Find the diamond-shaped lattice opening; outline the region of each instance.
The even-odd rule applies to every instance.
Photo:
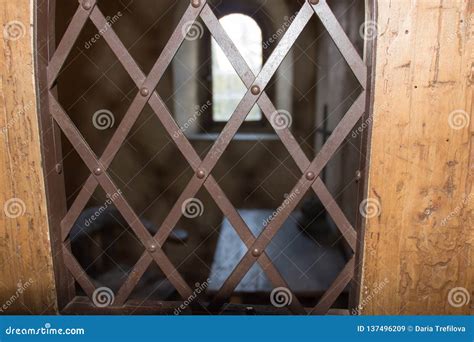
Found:
[[[291,190],[303,174],[292,158],[298,159],[299,167],[306,167],[307,162],[301,152],[312,161],[361,91],[361,87],[317,17],[313,17],[273,77],[260,101],[268,118],[253,126],[245,121],[228,148],[221,147],[217,154],[224,153],[211,173],[230,201],[217,194],[221,191],[212,184],[211,195],[202,188],[191,200],[199,200],[197,210],[204,210],[199,216],[178,218],[177,199],[192,176],[192,171],[169,135],[176,134],[191,138],[191,142],[203,160],[228,120],[215,120],[216,93],[208,81],[216,83],[212,76],[212,39],[203,21],[199,18],[191,28],[175,28],[180,16],[190,4],[186,1],[170,3],[171,9],[162,14],[140,0],[125,4],[107,1],[98,4],[106,20],[113,19],[120,9],[124,11],[111,26],[128,51],[114,45],[131,71],[135,63],[148,74],[172,32],[189,31],[182,45],[178,39],[170,43],[181,47],[170,65],[166,66],[157,88],[158,93],[179,127],[176,132],[173,122],[166,122],[171,132],[165,132],[155,114],[147,105],[123,144],[107,172],[153,236],[167,217],[174,227],[163,248],[165,255],[157,259],[161,262],[168,257],[193,292],[204,291],[209,295],[218,290],[247,251],[240,235],[245,235],[247,227],[239,226],[233,227],[217,207],[215,200],[227,214],[236,208],[254,235],[258,235],[272,220],[273,215],[292,198]],[[106,34],[88,46],[88,35],[94,35],[98,30],[88,22],[66,62],[59,77],[61,103],[94,151],[100,156],[137,92],[137,87],[106,44]],[[335,261],[333,253],[342,256],[340,241],[344,241],[335,226],[345,221],[335,217],[333,222],[311,190],[291,214],[266,249],[275,266],[289,283],[289,287],[306,306],[313,306],[334,281],[352,252]],[[111,287],[116,292],[144,250],[120,213],[111,206],[108,212],[102,212],[94,224],[120,226],[108,229],[126,237],[125,247],[117,258],[111,255],[121,238],[109,243],[114,235],[108,231],[106,238],[77,233],[77,221],[73,234],[73,251],[88,274],[92,273],[94,285]],[[251,15],[258,21],[266,20],[268,25],[262,25],[263,63],[284,36],[302,2],[289,5],[286,1],[279,1],[279,5],[261,6]],[[130,298],[166,300],[181,300],[180,296],[153,260],[146,271],[146,263],[139,272],[146,274],[138,282]],[[244,278],[236,283],[237,287],[231,302],[272,304],[271,293],[275,284],[270,284],[261,267],[255,264]],[[116,123],[94,135],[86,125],[83,112],[96,114],[99,110],[110,110]],[[332,190],[345,181],[337,178],[331,163],[340,164],[341,157],[336,154],[327,167],[323,158],[316,169],[324,168],[323,177],[338,202],[339,197]],[[106,199],[99,185],[81,216],[81,220],[98,210]],[[84,81],[78,84],[78,92],[63,93],[66,85],[75,81],[71,70],[86,76]],[[99,261],[86,259],[79,253],[92,249],[85,240],[97,246],[97,253],[106,255]],[[247,84],[242,93],[254,82],[251,75],[239,75],[231,70],[238,82]],[[219,19],[231,10],[211,1],[211,7]],[[232,104],[218,107],[229,115],[241,100],[239,93]],[[288,131],[274,131],[268,120],[290,130],[299,146],[295,145]],[[197,160],[194,151],[190,151],[182,139],[180,145],[187,158]],[[155,96],[154,103],[163,121],[169,119],[167,111],[160,107]],[[73,184],[80,186],[90,174],[86,168]],[[68,185],[69,206],[78,189]],[[301,277],[320,282],[319,286],[307,286]],[[129,256],[131,240],[137,243],[136,254]],[[274,38],[268,30],[270,26],[274,28],[283,27]],[[107,273],[107,265],[113,265],[120,270]],[[344,144],[338,153],[351,153]],[[79,165],[81,160],[72,153],[72,161]],[[305,259],[292,254],[292,249],[303,254]],[[272,37],[274,46],[263,44]],[[327,206],[331,196],[323,196]],[[135,82],[144,75],[133,75]],[[310,278],[324,275],[324,280]],[[267,97],[275,101],[274,105],[269,104]],[[134,20],[137,16],[143,19],[138,23]],[[57,29],[61,37],[65,30]],[[363,72],[358,72],[359,79],[363,78]],[[207,186],[215,180],[207,179]],[[70,146],[63,153],[70,153]],[[345,209],[345,203],[337,202]]]
[[[241,140],[238,136],[231,142],[213,170],[213,174],[224,191],[237,208],[261,210],[275,210],[283,202],[285,194],[289,193],[300,178],[302,174],[281,142],[274,136],[262,137],[256,136],[257,140]]]
[[[219,128],[212,124],[214,108],[212,89],[212,80],[210,74],[212,67],[212,58],[206,57],[211,50],[211,35],[200,17],[194,22],[185,23],[182,32],[185,38],[164,74],[157,87],[158,92],[171,113],[179,129],[172,134],[183,135],[188,138],[195,149],[201,154],[204,150],[209,149],[213,141],[222,129],[222,124]],[[231,111],[235,110],[236,104]]]
[[[125,198],[138,215],[143,215],[156,224],[157,228],[161,224],[193,175],[192,170],[173,141],[166,132],[154,111],[147,104],[133,126],[125,141],[121,146],[108,171],[111,177]]]
[[[112,203],[113,195],[107,198],[103,190],[97,189],[74,224],[69,235],[73,255],[96,287],[106,286],[116,293],[121,285],[144,250],[144,248],[123,217]],[[143,223],[148,230],[153,230],[153,223],[141,217]]]
[[[89,40],[97,34],[97,29],[89,20],[82,31],[58,76],[58,99],[61,106],[95,153],[101,155],[110,139],[116,130],[137,92],[137,88],[112,51],[103,38],[89,46]]]
[[[216,203],[206,189],[201,189],[195,196],[186,200],[181,208],[181,212],[183,215],[174,228],[169,237],[164,245],[164,251],[176,267],[178,271],[193,290],[199,289],[197,293],[202,300],[209,300],[208,291],[215,286],[213,263],[216,259],[216,247],[220,238],[224,217]],[[177,293],[175,300],[181,299]]]
[[[272,260],[287,282],[294,295],[307,307],[313,307],[330,286],[344,267],[348,260],[348,254],[335,224],[317,197],[311,190],[305,196],[299,205],[285,222],[266,250]]]
[[[360,186],[359,182],[364,171],[359,169],[359,160],[361,157],[360,146],[360,137],[354,137],[351,133],[346,139],[338,150],[334,154],[331,159],[323,170],[321,176],[329,192],[332,196],[335,202],[353,227],[355,227],[357,217],[360,215],[359,210],[365,210],[365,208],[360,209],[360,204],[362,200],[360,197]],[[359,128],[363,121],[361,119],[352,132],[359,132]],[[376,202],[378,200],[374,200],[374,204],[379,207]]]
[[[308,158],[312,159],[321,148],[324,142],[342,119],[346,112],[362,92],[362,88],[352,71],[331,37],[315,14],[310,20],[294,44],[271,80],[268,87],[276,89],[274,93],[269,92],[270,99],[274,102],[276,108],[291,119],[291,130]],[[353,41],[359,41],[360,37],[353,37]],[[295,77],[302,74],[306,77]]]
[[[146,75],[150,72],[158,57],[162,53],[166,43],[170,38],[176,27],[181,17],[190,3],[186,1],[166,1],[166,10],[163,10],[163,2],[150,2],[145,0],[125,1],[98,1],[98,6],[108,20],[115,32],[135,61]]]

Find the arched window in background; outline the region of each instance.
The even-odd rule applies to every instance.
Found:
[[[229,120],[236,107],[246,92],[247,89],[238,76],[222,50],[212,37],[212,74],[213,108],[213,122],[225,122]],[[220,19],[221,24],[234,43],[252,71],[256,74],[261,70],[263,61],[262,54],[262,33],[261,29],[254,19],[246,15],[240,14],[230,14]],[[259,121],[263,118],[259,107],[256,104],[247,117],[245,121]]]

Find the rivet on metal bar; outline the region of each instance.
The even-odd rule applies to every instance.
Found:
[[[61,174],[63,169],[62,165],[63,164],[59,163],[55,165],[55,170],[57,174]]]
[[[196,173],[197,177],[200,179],[201,179],[205,178],[206,174],[206,172],[204,170],[200,169],[198,169]]]
[[[309,3],[312,5],[318,5],[319,4],[319,0],[309,0]]]
[[[256,85],[255,85],[251,87],[251,93],[254,95],[259,95],[261,90],[260,91],[260,87]]]
[[[313,172],[309,171],[310,172],[307,172],[305,176],[307,180],[311,181],[315,179],[315,174]]]
[[[257,248],[256,248],[252,250],[252,254],[254,257],[258,257],[262,254],[261,250],[260,250]]]
[[[82,2],[82,6],[84,10],[90,10],[92,6],[91,1],[87,0],[85,0]]]
[[[154,244],[150,244],[148,248],[148,251],[152,253],[156,251],[157,249],[157,244],[153,243]]]
[[[102,174],[102,169],[99,167],[98,167],[94,170],[94,174],[97,175],[97,176]]]
[[[140,89],[140,93],[143,97],[147,97],[149,94],[149,90],[145,87],[144,87]]]
[[[191,0],[191,5],[196,8],[197,8],[201,5],[201,1],[199,0]]]

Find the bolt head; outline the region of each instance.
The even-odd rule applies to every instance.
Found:
[[[140,89],[140,94],[145,97],[149,95],[149,90],[145,87],[144,87]]]
[[[309,2],[311,5],[315,5],[319,4],[319,0],[309,0]]]
[[[102,173],[102,169],[99,167],[98,167],[94,170],[94,174],[97,175],[101,175]]]
[[[261,251],[257,248],[256,248],[252,250],[252,255],[255,257],[257,257],[261,255]]]
[[[310,181],[314,180],[315,179],[315,175],[314,172],[313,172],[310,171],[306,173],[306,179]]]
[[[63,169],[62,166],[63,165],[59,163],[55,165],[55,170],[57,174],[61,174]]]
[[[84,0],[82,3],[82,5],[83,9],[88,10],[90,10],[92,6],[91,2],[88,0]]]
[[[196,8],[197,8],[201,5],[201,1],[199,0],[191,0],[191,5]]]
[[[260,94],[260,90],[261,91],[259,86],[255,85],[251,87],[251,92],[253,95],[257,95]]]
[[[148,251],[151,252],[155,252],[157,250],[157,246],[156,244],[152,244],[148,247]]]
[[[197,170],[196,174],[199,179],[203,179],[206,175],[205,171],[201,169]]]
[[[362,174],[360,170],[357,170],[355,174],[355,178],[357,182],[358,181],[362,178]]]

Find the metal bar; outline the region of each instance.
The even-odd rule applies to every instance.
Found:
[[[183,202],[187,199],[194,197],[212,171],[218,161],[260,96],[260,89],[264,89],[291,46],[296,40],[313,13],[310,7],[303,6],[284,37],[258,75],[255,83],[261,87],[258,92],[253,93],[253,89],[247,91],[247,92],[235,110],[231,118],[225,126],[223,130],[198,168],[203,173],[203,177],[199,177],[199,174],[195,174],[178,199],[158,231],[158,240],[162,242],[176,224],[181,216],[181,209]]]
[[[350,282],[353,278],[355,266],[355,257],[352,257],[340,273],[333,282],[329,288],[314,308],[310,312],[310,314],[325,314],[330,309],[332,305],[337,299],[342,292]]]
[[[255,76],[243,57],[239,54],[237,48],[220,24],[217,18],[208,5],[206,5],[201,13],[201,17],[215,39],[246,86],[249,87],[254,83]],[[355,249],[357,235],[354,229],[325,186],[319,176],[313,186],[315,192],[336,224],[339,228],[353,250]],[[309,167],[310,162],[299,145],[289,129],[274,126],[275,131],[293,159],[302,172]],[[265,91],[257,102],[266,117],[271,124],[275,125],[272,119],[272,115],[277,111]]]
[[[79,4],[79,6],[57,48],[51,59],[47,68],[48,80],[48,88],[51,89],[58,76],[59,72],[73,47],[91,12],[96,5],[96,0],[89,0],[90,7]]]
[[[345,33],[339,22],[328,5],[326,0],[320,0],[318,4],[312,6],[315,12],[318,16],[346,61],[363,88],[366,89],[367,79],[367,67],[349,39]]]
[[[153,67],[148,77],[143,83],[148,85],[149,88],[143,86],[134,99],[118,128],[115,132],[103,153],[101,158],[102,168],[107,169],[122,145],[133,125],[144,108],[162,76],[171,61],[172,56],[177,52],[185,37],[182,34],[182,28],[191,20],[195,20],[203,6],[196,8],[190,5],[173,33],[164,50]],[[73,203],[69,211],[61,222],[63,239],[66,239],[75,222],[91,197],[98,184],[93,175],[91,174]],[[112,38],[112,47],[115,53],[126,56],[127,51],[123,44],[119,44],[120,40]],[[99,24],[98,28],[104,23],[101,19],[101,14],[98,9],[94,13],[93,19],[95,24]],[[140,79],[140,73],[131,75],[135,79]],[[105,32],[109,40],[111,28]],[[140,70],[135,68],[132,71],[136,73]],[[122,58],[118,59],[122,62]]]
[[[200,171],[204,172],[204,177],[200,177],[196,174],[182,193],[160,227],[155,237],[160,246],[162,246],[182,215],[182,205],[187,198],[192,198],[209,178],[205,179],[210,173],[225,149],[233,137],[244,121],[246,116],[255,103],[256,99],[250,96],[259,96],[250,90],[244,97],[235,111],[233,116],[226,126],[214,145],[199,166],[194,167],[195,171]],[[307,6],[305,11],[301,11],[299,15],[290,28],[288,33],[283,39],[282,45],[276,48],[270,63],[265,65],[261,73],[262,79],[268,82],[302,30],[314,12]],[[142,256],[135,266],[134,271],[124,284],[124,289],[120,293],[120,301],[126,300],[127,294],[136,284],[148,266],[146,257]],[[194,151],[188,142],[189,146],[185,147],[184,144],[185,137],[182,137],[180,142],[176,142],[178,146],[186,156],[190,151]],[[274,272],[270,277],[275,280],[280,278],[279,283],[280,285],[283,278]],[[164,108],[156,110],[157,114],[162,113]],[[196,160],[194,155],[191,160]],[[272,268],[272,272],[277,270]],[[175,125],[174,130],[178,129]],[[167,133],[171,134],[170,129]],[[163,105],[160,100],[159,104]]]
[[[74,278],[85,292],[89,298],[92,298],[93,294],[95,290],[95,287],[85,271],[83,269],[71,252],[67,246],[63,245],[62,248],[62,252],[65,264],[68,269]]]
[[[265,248],[278,231],[312,184],[316,181],[313,177],[319,174],[344,140],[350,131],[361,117],[364,111],[365,94],[363,92],[343,118],[319,153],[305,172],[305,174],[294,188],[291,193],[296,194],[295,199],[281,209],[270,223],[257,239],[250,250],[244,256],[220,289],[216,296],[215,301],[219,304],[229,297],[235,287],[248,271]]]
[[[349,110],[314,160],[310,162],[289,129],[276,129],[279,138],[304,174],[292,191],[298,196],[289,204],[283,207],[265,230],[256,238],[211,174],[213,169],[254,105],[258,104],[269,121],[276,110],[264,90],[270,80],[314,13],[318,15],[362,86],[366,88],[367,68],[327,4],[325,0],[320,0],[319,4],[312,6],[306,2],[271,55],[259,74],[255,76],[204,0],[197,7],[189,6],[148,76],[143,73],[112,28],[104,32],[104,38],[140,90],[99,160],[53,95],[49,93],[49,105],[54,118],[92,173],[61,223],[63,241],[67,239],[70,230],[99,184],[109,194],[118,193],[118,189],[108,174],[107,169],[120,148],[144,107],[148,102],[183,155],[196,173],[172,208],[154,237],[151,236],[123,196],[113,196],[115,205],[148,251],[144,252],[118,293],[115,304],[120,305],[124,303],[152,261],[156,262],[183,298],[192,296],[191,290],[161,248],[182,215],[181,208],[183,202],[197,193],[201,187],[205,187],[248,248],[247,252],[217,294],[216,299],[219,303],[228,296],[254,263],[259,262],[273,284],[288,287],[284,279],[265,253],[265,249],[311,186],[333,219],[352,249],[355,250],[357,234],[319,177],[320,173],[364,112],[362,105],[365,95],[364,91]],[[182,32],[184,25],[196,21],[199,13],[248,89],[229,121],[205,158],[202,161],[184,134],[172,134],[180,130],[155,88],[184,40]],[[106,19],[96,5],[96,0],[81,3],[63,37],[47,68],[47,79],[49,87],[53,86],[64,63],[89,16],[98,29],[106,25]],[[312,312],[326,313],[354,275],[354,256],[348,263]],[[66,266],[90,298],[94,290],[94,286],[64,242],[63,251]],[[306,313],[296,297],[290,308],[294,313]]]
[[[110,197],[117,208],[137,236],[140,241],[148,251],[173,285],[183,298],[188,298],[193,294],[191,289],[180,275],[151,235],[149,233],[133,210],[122,195]],[[106,171],[103,170],[101,165],[94,153],[54,97],[50,93],[50,104],[52,115],[85,164],[95,176],[98,182],[109,195],[120,193],[118,189]]]

